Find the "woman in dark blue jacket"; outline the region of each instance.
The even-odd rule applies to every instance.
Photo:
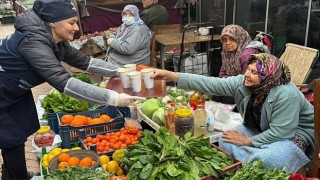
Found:
[[[26,11],[16,18],[15,27],[16,31],[11,35],[0,41],[0,146],[4,163],[2,167],[2,179],[13,179],[17,180],[24,179],[29,179],[26,167],[24,144],[27,138],[40,128],[35,105],[31,89],[40,84],[47,82],[56,89],[66,94],[79,99],[95,103],[117,106],[125,106],[132,100],[141,98],[118,93],[114,91],[97,87],[83,82],[72,77],[60,63],[62,61],[74,67],[104,76],[112,76],[117,73],[118,67],[104,61],[88,57],[69,45],[68,41],[73,40],[73,36],[79,29],[77,22],[78,20],[76,8],[69,0],[36,0],[33,6],[33,10]]]

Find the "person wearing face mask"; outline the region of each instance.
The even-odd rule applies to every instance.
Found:
[[[46,82],[61,92],[78,99],[87,101],[95,104],[119,106],[126,106],[133,100],[145,98],[132,96],[125,94],[120,94],[114,91],[98,87],[81,81],[72,77],[61,64],[61,60],[74,67],[104,76],[111,76],[116,75],[119,67],[107,62],[87,56],[71,46],[70,47],[69,41],[73,40],[73,36],[79,29],[77,24],[78,18],[75,6],[68,0],[35,0],[32,10],[28,10],[16,17],[15,25],[15,32],[4,39],[0,40],[0,147],[3,160],[2,169],[2,179],[7,180],[24,180],[32,178],[27,171],[25,156],[25,148],[24,144],[29,136],[36,132],[40,127],[37,112],[32,93],[31,88]]]
[[[303,166],[310,162],[314,148],[314,111],[313,107],[296,87],[294,83],[290,82],[291,79],[289,69],[283,62],[273,55],[264,53],[250,55],[248,62],[248,67],[245,73],[225,78],[211,77],[193,74],[172,72],[164,70],[155,70],[155,74],[150,77],[154,78],[170,80],[177,83],[177,88],[194,90],[203,92],[207,94],[216,94],[229,96],[233,96],[240,114],[244,118],[244,123],[237,126],[234,129],[225,131],[219,141],[219,146],[237,159],[251,163],[256,160],[260,159],[271,169],[285,169],[288,173],[297,171]]]
[[[162,25],[169,24],[169,16],[165,7],[159,4],[158,5],[158,0],[142,0],[143,8],[145,9],[141,12],[140,16],[141,18],[149,28],[150,30],[154,31],[154,26],[157,25]]]
[[[122,12],[122,20],[123,24],[116,30],[114,37],[109,37],[107,41],[108,46],[107,53],[107,61],[121,67],[127,64],[135,64],[140,65],[138,64],[149,65],[150,63],[150,52],[151,36],[151,32],[144,22],[140,19],[139,15],[139,11],[137,7],[133,5],[126,5]]]

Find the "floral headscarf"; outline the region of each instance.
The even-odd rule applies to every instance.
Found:
[[[140,18],[139,13],[139,9],[134,5],[133,5],[130,4],[125,6],[122,12],[122,17],[124,12],[129,11],[135,18],[135,23],[128,26],[123,23],[119,28],[117,31],[116,35],[116,39],[119,40],[121,40],[124,35],[131,29],[136,25],[139,24],[144,24],[144,23]]]
[[[223,66],[225,69],[226,74],[230,76],[234,76],[242,73],[242,71],[239,59],[241,53],[251,41],[252,40],[250,36],[247,31],[242,28],[241,26],[235,25],[228,25],[223,28],[221,35],[221,39],[224,35],[228,35],[231,37],[236,40],[238,46],[235,52],[229,52],[224,50],[223,49],[221,53]]]
[[[258,54],[253,54],[247,63],[250,64],[256,61],[256,67],[258,72],[258,76],[260,81],[260,84],[253,86],[246,86],[252,92],[252,96],[248,105],[246,112],[245,118],[245,122],[250,126],[250,125],[260,129],[261,110],[264,102],[271,89],[275,86],[289,83],[291,81],[291,77],[289,69],[283,62],[273,55],[264,53]]]
[[[260,81],[260,85],[252,86],[248,87],[253,94],[257,95],[257,97],[262,98],[267,94],[268,94],[271,88],[278,85],[285,84],[289,83],[291,81],[291,77],[290,72],[288,66],[283,63],[284,62],[280,60],[276,57],[270,54],[262,53],[258,54],[255,54],[251,55],[251,57],[248,62],[248,64],[251,64],[252,62],[256,62],[256,67],[258,72],[258,76]]]

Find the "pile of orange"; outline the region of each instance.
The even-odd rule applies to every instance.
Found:
[[[62,116],[60,120],[61,124],[66,125],[68,125],[76,127],[88,125],[91,125],[104,123],[111,122],[112,120],[109,115],[103,114],[98,117],[94,118],[92,118],[87,116],[81,115],[76,115],[74,116],[70,114],[66,114]]]
[[[57,168],[62,170],[66,170],[68,166],[69,167],[78,166],[83,167],[87,167],[89,168],[93,166],[96,162],[97,161],[91,160],[93,159],[89,157],[85,157],[81,159],[80,158],[75,156],[71,156],[67,153],[61,153],[58,157],[58,161],[59,163]]]
[[[95,144],[97,149],[98,154],[99,153],[104,153],[116,150],[116,149],[125,148],[130,145],[138,143],[139,136],[140,138],[143,132],[138,129],[133,127],[124,127],[126,128],[121,128],[120,131],[107,133],[105,134],[99,134],[94,137],[88,137],[83,140],[83,141],[88,149],[90,148],[90,145]]]

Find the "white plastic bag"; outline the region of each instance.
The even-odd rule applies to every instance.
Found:
[[[46,148],[47,152],[51,151],[53,149],[61,146],[61,142],[62,142],[60,135],[56,134],[52,144],[52,146],[47,146]],[[42,147],[38,147],[35,142],[33,138],[32,143],[33,150],[30,152],[34,152],[40,159],[42,155]]]
[[[243,122],[243,120],[240,114],[238,113],[232,112],[236,105],[225,104],[213,101],[206,101],[205,107],[209,117],[212,119],[214,119],[213,126],[215,130],[221,131],[225,131],[230,129],[239,124]]]

